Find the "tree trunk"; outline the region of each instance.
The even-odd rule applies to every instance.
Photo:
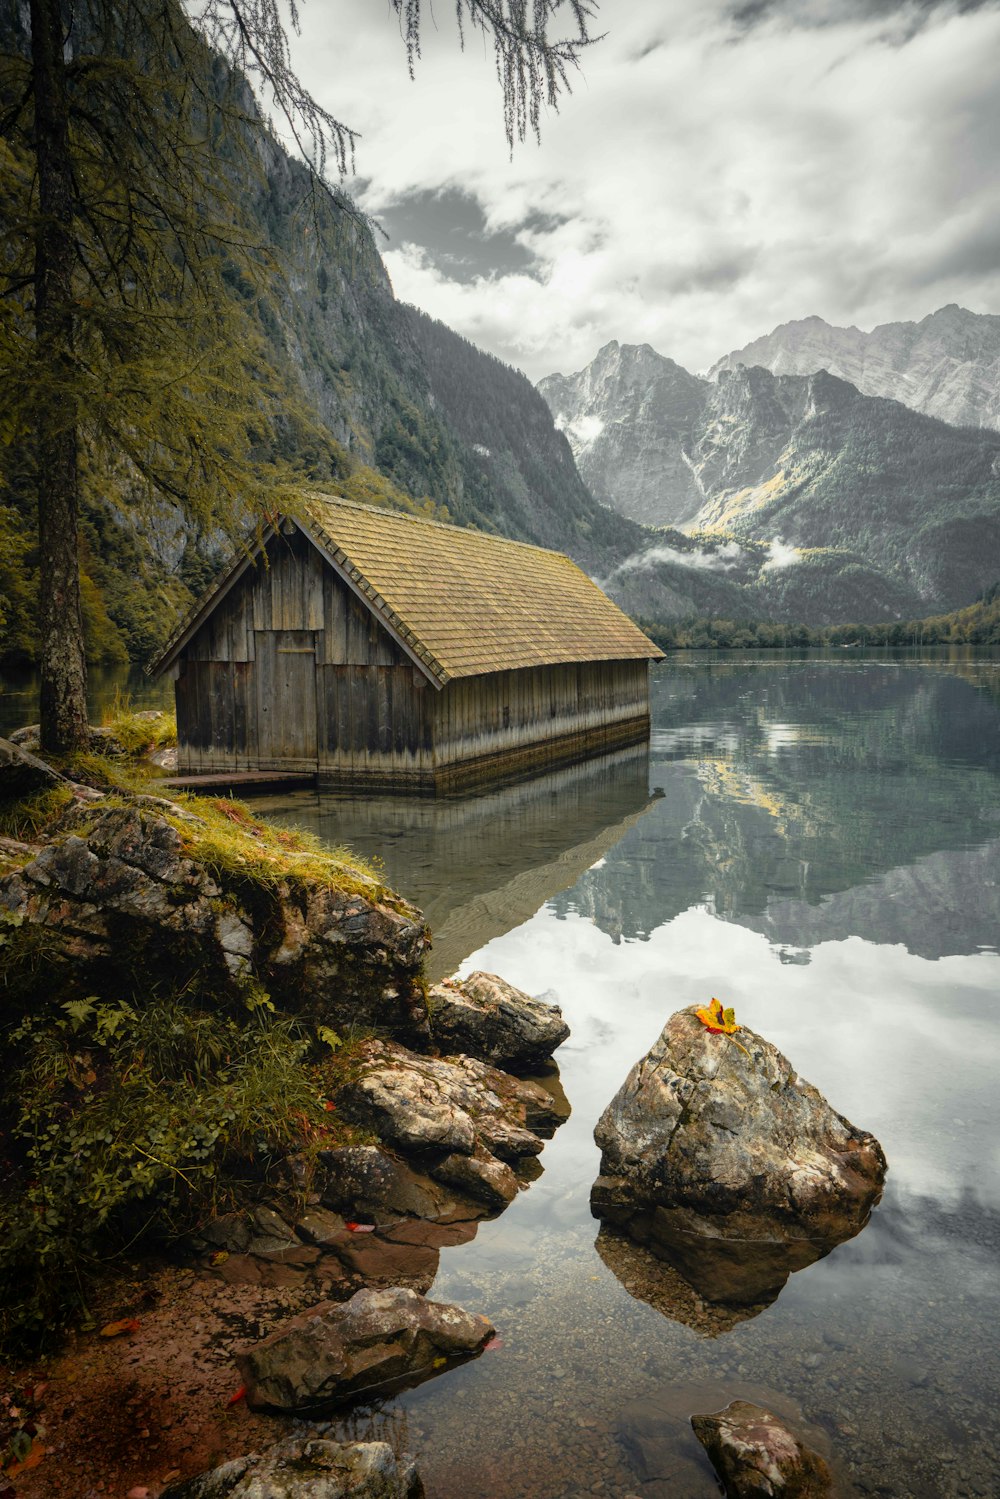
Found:
[[[34,119],[40,212],[35,241],[35,351],[41,374],[36,436],[37,443],[41,666],[41,742],[44,749],[61,752],[87,743],[86,674],[80,595],[78,535],[79,485],[74,353],[73,281],[74,261],[73,218],[74,192],[70,149],[60,0],[30,0]]]

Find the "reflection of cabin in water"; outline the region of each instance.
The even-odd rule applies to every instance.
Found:
[[[649,790],[649,748],[639,744],[460,797],[344,796],[303,791],[254,804],[270,819],[316,834],[326,846],[345,844],[359,854],[382,860],[388,882],[417,902],[435,936],[424,965],[431,983],[455,972],[470,954],[530,919],[547,902],[570,890],[614,848],[663,795]]]
[[[321,786],[435,792],[575,760],[646,738],[649,726],[648,663],[662,654],[567,556],[482,533],[338,500],[309,498],[300,513],[268,528],[258,555],[241,559],[193,612],[153,668],[175,674],[180,772],[286,771],[316,773]]]

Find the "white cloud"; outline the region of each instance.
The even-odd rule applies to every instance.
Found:
[[[761,571],[777,571],[797,564],[801,560],[802,554],[801,550],[784,542],[781,538],[775,538],[769,543],[770,549],[768,558],[763,565]]]
[[[699,549],[684,551],[665,545],[654,546],[625,559],[601,584],[602,588],[606,588],[627,574],[649,571],[661,564],[676,563],[686,567],[710,571],[727,571],[740,563],[745,557],[744,549],[736,541],[730,541],[711,551]]]
[[[523,146],[508,160],[491,55],[472,37],[465,58],[458,56],[447,9],[428,29],[415,84],[408,83],[402,46],[391,22],[366,0],[313,1],[303,14],[307,31],[294,53],[306,80],[337,115],[360,128],[359,167],[370,182],[364,202],[374,214],[416,192],[459,188],[480,202],[489,229],[512,231],[535,258],[534,269],[455,282],[416,245],[393,245],[387,258],[396,291],[533,376],[581,368],[610,338],[652,345],[694,370],[787,319],[816,312],[832,321],[860,324],[922,315],[951,300],[981,311],[1000,309],[996,161],[1000,116],[992,62],[1000,49],[1000,9],[942,4],[773,6],[741,29],[723,0],[604,0],[597,22],[608,36],[587,55],[583,76],[558,116],[544,120],[542,146]]]

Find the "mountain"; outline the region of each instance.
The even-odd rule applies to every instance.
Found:
[[[259,172],[244,172],[229,204],[205,206],[207,216],[234,220],[232,235],[274,251],[278,270],[255,286],[227,270],[219,294],[239,302],[250,336],[266,355],[260,395],[279,433],[277,449],[260,453],[261,466],[277,458],[293,466],[304,481],[365,502],[426,511],[455,522],[565,551],[587,569],[597,572],[622,560],[642,544],[642,529],[595,499],[579,477],[566,436],[557,430],[545,402],[527,378],[395,298],[370,226],[346,196],[315,191],[307,170],[266,133],[254,132],[250,153],[259,160]],[[82,564],[88,653],[94,660],[148,660],[219,566],[231,538],[196,533],[179,505],[141,505],[141,487],[125,465],[113,474],[84,452]],[[0,664],[26,664],[36,655],[34,596],[37,590],[31,453],[0,448]],[[24,48],[21,12],[0,20],[0,51]],[[238,128],[231,115],[220,118],[220,156],[231,146],[224,132]],[[222,72],[206,51],[206,75],[218,81]],[[255,108],[247,91],[240,100],[247,114]]]
[[[574,376],[552,375],[539,382],[538,389],[552,411],[557,427],[567,434],[579,470],[593,494],[603,503],[642,524],[679,526],[695,517],[704,499],[704,492],[686,454],[686,444],[705,404],[707,384],[648,346],[623,345],[613,341],[603,347],[590,365]]]
[[[1000,434],[948,425],[889,400],[870,397],[830,373],[776,376],[760,367],[720,370],[717,381],[698,380],[647,348],[612,345],[603,348],[591,366],[573,376],[551,376],[539,386],[570,442],[584,479],[624,514],[687,533],[686,543],[675,534],[649,542],[605,576],[612,593],[626,607],[653,618],[719,611],[731,618],[769,618],[815,624],[909,618],[961,606],[1000,576]],[[619,479],[612,457],[630,454]]]
[[[955,425],[1000,429],[1000,315],[975,314],[952,303],[919,321],[881,324],[869,332],[830,325],[817,316],[789,322],[720,359],[710,371],[710,378],[739,366],[759,366],[777,374],[809,375],[823,369],[852,383],[864,394],[897,400],[918,411]]]

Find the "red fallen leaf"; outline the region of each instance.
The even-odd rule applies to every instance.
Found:
[[[323,1105],[325,1112],[331,1112],[336,1110],[336,1104],[329,1100],[325,1100]]]
[[[140,1320],[133,1318],[125,1318],[105,1325],[100,1331],[100,1337],[105,1338],[114,1338],[124,1334],[136,1332],[140,1326]]]
[[[362,1224],[354,1222],[347,1222],[344,1227],[349,1231],[359,1233],[370,1233],[375,1231],[375,1225],[366,1224]]]
[[[241,1385],[235,1393],[231,1396],[227,1402],[228,1407],[234,1406],[246,1398],[247,1391],[245,1385]]]

